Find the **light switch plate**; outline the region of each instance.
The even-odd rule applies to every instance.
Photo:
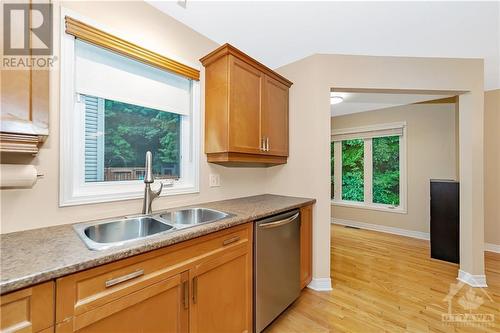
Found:
[[[210,174],[209,177],[209,186],[212,187],[220,187],[220,175],[218,174]]]

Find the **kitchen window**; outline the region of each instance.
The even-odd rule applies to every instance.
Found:
[[[393,123],[374,126],[336,130],[332,132],[331,151],[331,197],[333,205],[406,213],[406,123]]]
[[[85,108],[85,182],[106,182],[144,179],[145,151],[150,150],[154,156],[153,163],[153,174],[156,179],[168,179],[175,181],[180,180],[181,152],[181,124],[182,116],[178,114],[89,95],[78,95]]]
[[[141,198],[144,190],[144,168],[146,151],[151,151],[153,156],[153,171],[155,179],[164,183],[162,196],[198,192],[199,118],[199,86],[196,80],[149,64],[81,39],[67,33],[63,33],[61,56],[61,177],[60,206]]]

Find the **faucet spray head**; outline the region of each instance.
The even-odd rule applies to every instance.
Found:
[[[149,151],[146,152],[145,163],[145,170],[144,183],[149,184],[153,183],[155,181],[154,180],[152,172],[152,153]]]

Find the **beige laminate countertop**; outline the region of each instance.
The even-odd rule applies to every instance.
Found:
[[[189,207],[198,207],[211,208],[235,215],[222,220],[172,232],[132,242],[122,246],[100,251],[89,250],[73,229],[73,224],[64,225],[11,233],[0,235],[0,294],[6,293],[100,265],[184,241],[271,215],[314,203],[316,199],[282,196],[266,194],[194,205]]]

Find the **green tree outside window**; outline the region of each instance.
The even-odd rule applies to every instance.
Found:
[[[360,139],[355,139],[349,140],[342,141],[342,200],[362,202],[364,201],[364,140]]]
[[[104,164],[105,168],[114,167],[143,167],[145,162],[145,152],[149,150],[153,153],[153,174],[162,176],[166,165],[177,172],[169,176],[179,177],[180,145],[180,115],[130,104],[105,99],[105,141]]]
[[[392,136],[390,137],[385,137],[373,138],[372,142],[373,156],[373,202],[375,203],[392,205],[397,206],[400,204],[400,200],[399,193],[400,189],[399,150],[399,136]]]

